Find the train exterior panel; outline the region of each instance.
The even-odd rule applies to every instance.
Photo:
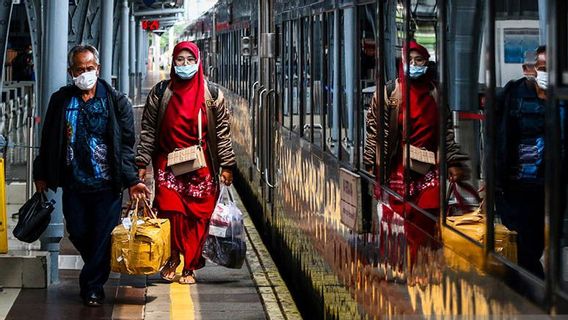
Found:
[[[433,246],[421,247],[412,254],[404,228],[404,217],[394,214],[388,222],[377,198],[377,179],[363,170],[360,164],[362,144],[350,140],[364,141],[363,121],[367,112],[366,107],[352,109],[353,114],[342,113],[338,116],[328,109],[340,97],[342,102],[366,102],[365,89],[374,83],[374,74],[352,87],[356,94],[339,96],[333,91],[333,84],[345,88],[348,84],[336,82],[347,73],[362,74],[361,66],[347,67],[337,56],[348,57],[346,24],[353,15],[364,16],[379,11],[376,1],[269,1],[271,17],[266,17],[257,1],[220,1],[215,8],[187,28],[186,36],[214,50],[203,52],[210,58],[209,77],[223,86],[227,103],[232,109],[232,127],[237,163],[237,185],[276,261],[306,318],[350,319],[357,318],[380,318],[386,315],[409,315],[428,316],[545,314],[546,310],[538,302],[544,299],[542,286],[538,281],[520,274],[512,264],[497,255],[489,255],[483,263],[466,259],[463,253],[449,250],[438,237],[431,239]],[[405,1],[385,1],[392,5],[383,11],[387,22],[386,48],[395,48],[384,57],[394,65],[396,51],[400,56],[400,44],[397,39],[398,29],[405,21],[400,17]],[[276,36],[277,58],[261,57],[260,26],[263,19],[271,22],[271,30]],[[358,190],[359,208],[345,201],[348,190],[342,190],[341,170],[351,172]],[[429,1],[418,1],[422,9],[422,30],[433,30],[428,19],[435,19],[434,8]],[[334,121],[349,123],[354,136],[342,132],[343,140],[335,140]],[[346,225],[342,215],[347,205],[356,212],[356,227]],[[373,36],[362,40],[362,48],[374,52],[380,49]],[[436,36],[426,32],[420,37],[435,50]],[[252,54],[242,54],[244,36],[252,40]],[[312,36],[316,31],[323,34],[322,44],[318,47]],[[385,68],[385,76],[390,79],[396,74],[393,66]],[[324,51],[317,62],[310,51],[317,48]],[[271,62],[270,77],[263,79],[263,73]],[[387,192],[385,197],[399,197],[395,193]],[[309,118],[301,118],[302,114],[310,113]],[[296,54],[298,61],[288,60]],[[301,39],[310,39],[300,46]]]

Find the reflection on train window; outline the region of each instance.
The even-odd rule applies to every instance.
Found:
[[[359,32],[360,40],[358,44],[360,59],[360,78],[361,98],[359,104],[359,109],[361,113],[361,119],[367,119],[371,104],[372,99],[375,89],[375,62],[376,16],[376,5],[360,6],[358,19],[360,28]],[[361,141],[359,154],[363,155],[365,144],[367,137],[367,131],[364,126],[360,126],[359,136]],[[360,157],[360,168],[364,168],[363,160],[363,156]]]
[[[282,90],[283,76],[282,74],[283,70],[282,62],[283,50],[283,46],[279,45],[279,51],[276,57],[275,65],[276,79],[275,83],[276,97],[281,97],[283,94]],[[275,111],[275,121],[282,122],[281,115],[282,113],[280,108],[282,104],[280,98],[275,100],[276,105],[274,109]],[[276,25],[276,35],[278,35],[278,38],[282,38],[282,30],[280,25]],[[247,82],[252,85],[253,82]]]
[[[340,113],[341,117],[341,160],[346,161],[353,165],[354,159],[354,136],[355,132],[354,128],[355,118],[355,99],[354,97],[356,89],[356,62],[355,57],[358,52],[355,48],[357,30],[356,11],[355,6],[341,10],[340,21],[341,30],[340,35],[341,69],[341,109]]]
[[[560,250],[561,280],[561,286],[564,291],[568,293],[568,197],[566,196],[568,193],[568,188],[567,181],[563,179],[559,193],[561,201],[561,205],[560,207],[564,209],[560,215],[561,226],[560,229],[559,246]],[[561,147],[563,151],[562,154],[561,163],[565,164],[568,163],[568,100],[563,100],[559,102],[559,116],[561,123]],[[562,176],[566,179],[566,173]],[[565,166],[564,171],[568,170]]]
[[[333,155],[338,155],[339,125],[338,126],[339,118],[338,112],[339,106],[339,101],[338,92],[335,88],[339,81],[339,72],[337,72],[340,63],[338,53],[336,49],[336,45],[338,41],[339,31],[339,27],[338,23],[339,17],[333,13],[329,13],[327,17],[327,27],[326,31],[327,35],[327,41],[325,51],[326,57],[327,77],[324,88],[326,97],[326,104],[324,109],[326,129],[325,136],[327,148]]]
[[[292,110],[292,131],[297,132],[301,132],[300,127],[301,123],[300,118],[300,92],[301,94],[300,85],[301,77],[300,73],[301,61],[302,60],[300,56],[301,52],[300,25],[300,20],[293,20],[292,23],[292,36],[291,55],[290,60],[291,58],[292,79]]]
[[[291,87],[290,83],[291,71],[290,59],[291,53],[291,47],[286,44],[290,44],[291,34],[290,22],[286,21],[283,25],[283,34],[284,42],[283,49],[284,53],[283,80],[283,98],[282,109],[283,121],[282,126],[289,128],[291,123],[290,104],[290,95]]]
[[[301,87],[303,99],[303,109],[304,115],[302,135],[309,141],[312,141],[312,103],[311,64],[311,57],[312,53],[311,49],[312,33],[310,18],[308,17],[303,19],[303,27],[302,38],[303,48],[301,57],[302,63],[302,85]]]
[[[314,104],[313,109],[312,136],[312,140],[315,145],[321,148],[323,140],[323,120],[321,116],[322,108],[324,103],[323,96],[323,75],[325,66],[324,63],[324,56],[323,47],[324,45],[323,18],[322,14],[314,17],[313,24],[313,43],[314,47],[313,56],[313,72],[312,76],[313,80],[312,84],[313,86],[313,100]]]

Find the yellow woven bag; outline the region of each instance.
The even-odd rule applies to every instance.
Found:
[[[170,256],[170,223],[168,219],[158,219],[155,214],[150,205],[146,200],[142,211],[142,215],[138,215],[138,200],[136,203],[133,213],[130,218],[131,223],[122,223],[115,227],[112,233],[111,270],[114,272],[137,275],[146,275],[158,272]]]

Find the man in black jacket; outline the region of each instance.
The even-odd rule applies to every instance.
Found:
[[[43,127],[40,151],[34,162],[34,179],[37,191],[43,192],[49,189],[55,190],[60,186],[63,191],[63,212],[70,239],[81,255],[85,263],[80,275],[80,294],[88,306],[100,306],[104,299],[103,285],[108,279],[110,272],[110,235],[113,228],[118,224],[121,206],[121,193],[125,187],[129,188],[131,198],[143,198],[148,191],[145,186],[137,177],[137,169],[134,162],[134,148],[135,139],[132,107],[125,95],[118,92],[102,79],[98,79],[99,69],[99,53],[94,47],[87,45],[74,46],[68,55],[69,73],[73,78],[74,85],[65,86],[51,96]]]
[[[499,97],[497,110],[498,126],[496,145],[499,156],[496,163],[497,183],[496,210],[508,228],[517,231],[518,255],[518,264],[537,276],[544,278],[543,266],[540,261],[544,247],[544,210],[545,206],[544,175],[545,159],[544,155],[545,141],[545,110],[547,95],[548,75],[546,69],[546,46],[541,46],[536,51],[536,58],[534,67],[537,75],[535,79],[523,78],[508,83]]]

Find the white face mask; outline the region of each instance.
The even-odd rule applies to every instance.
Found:
[[[188,80],[193,78],[197,72],[199,67],[199,59],[196,64],[185,65],[181,66],[174,66],[174,70],[177,75],[182,79],[184,80]]]
[[[83,73],[77,77],[73,77],[74,84],[80,89],[85,91],[88,90],[92,89],[95,85],[97,81],[97,72],[98,71],[94,70],[93,71],[89,71]]]
[[[536,80],[537,84],[541,89],[546,90],[548,86],[548,72],[542,71],[537,71],[537,73]]]

